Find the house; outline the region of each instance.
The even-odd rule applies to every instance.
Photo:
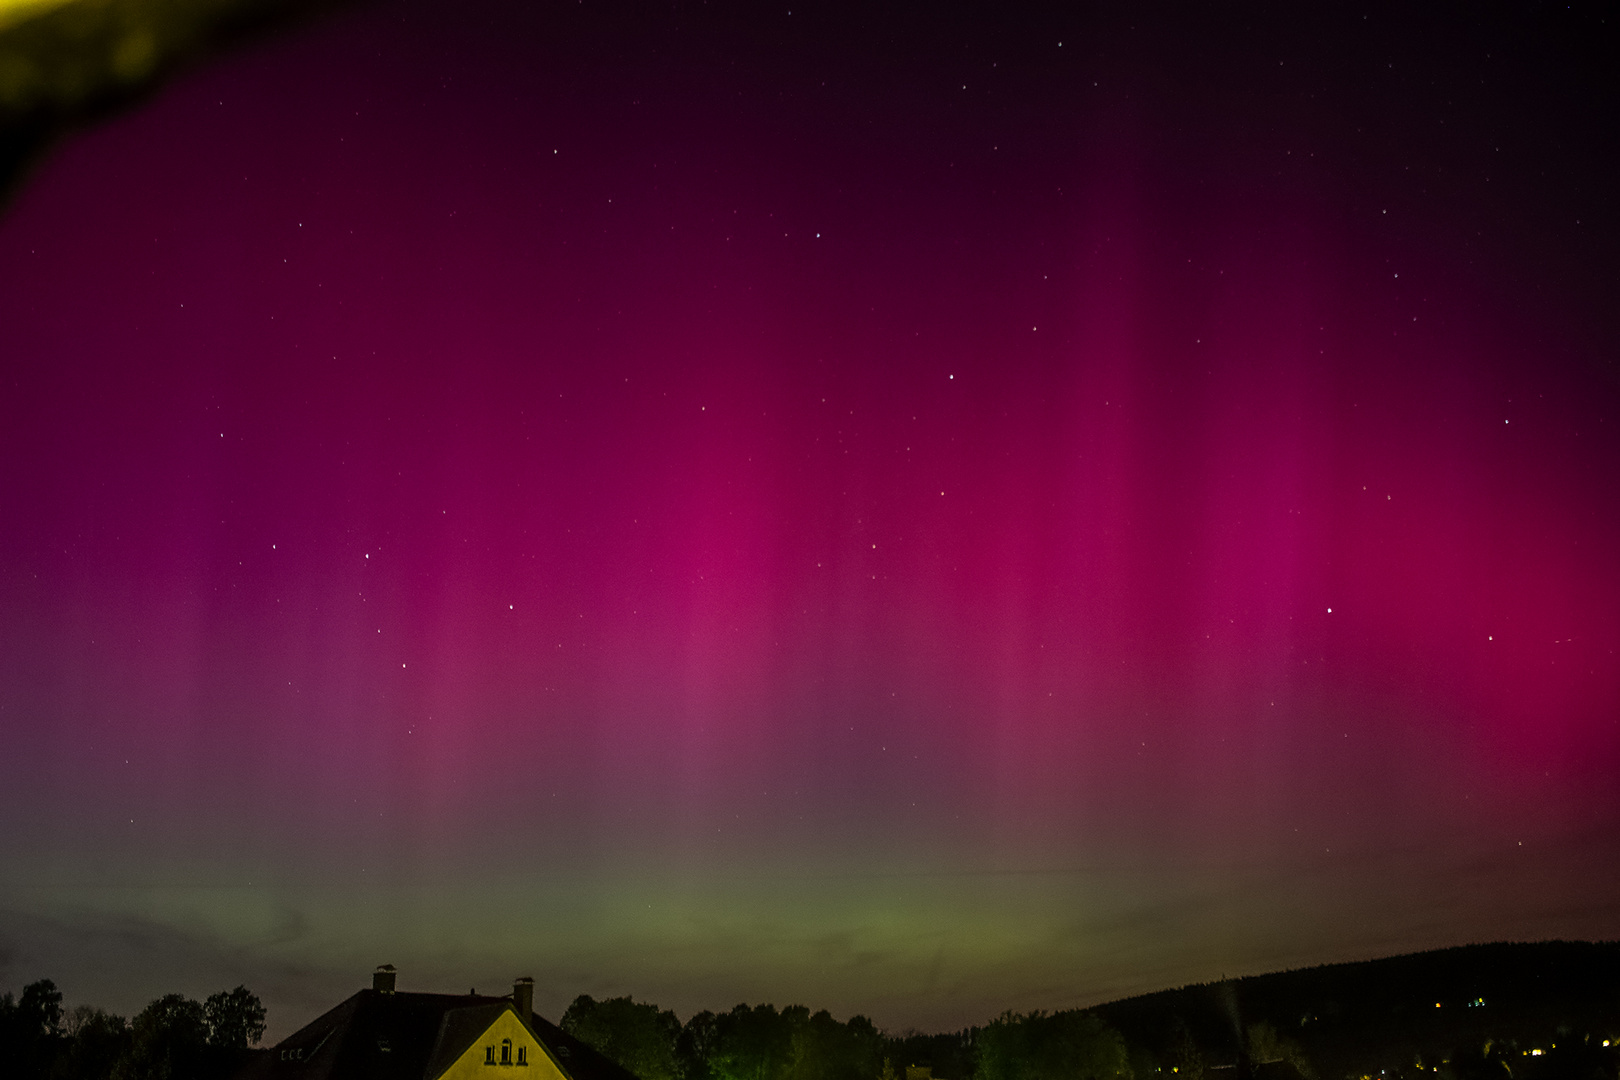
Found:
[[[396,991],[396,969],[386,964],[375,971],[372,988],[358,992],[260,1055],[237,1075],[236,1080],[638,1080],[633,1074],[533,1013],[533,980],[518,979],[507,996],[437,994]]]

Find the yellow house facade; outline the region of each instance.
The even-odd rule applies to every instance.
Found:
[[[559,1064],[545,1045],[519,1017],[513,1005],[482,1007],[469,1019],[469,1031],[481,1028],[466,1047],[457,1053],[454,1047],[458,1040],[445,1048],[447,1060],[430,1062],[423,1080],[523,1080],[573,1080],[571,1074]]]

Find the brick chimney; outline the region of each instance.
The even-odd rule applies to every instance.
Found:
[[[385,964],[376,968],[373,978],[373,990],[380,993],[387,994],[395,994],[396,976],[397,972],[393,965]]]
[[[534,981],[531,977],[521,977],[514,982],[512,998],[516,1012],[525,1025],[532,1025],[533,1007]]]

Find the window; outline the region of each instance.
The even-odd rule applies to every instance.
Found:
[[[522,1066],[527,1066],[526,1055],[526,1047],[519,1046],[517,1050],[517,1065]]]
[[[495,1065],[495,1050],[494,1046],[486,1046],[486,1056],[485,1065]]]
[[[510,1039],[502,1039],[501,1048],[501,1065],[512,1065],[512,1044]]]

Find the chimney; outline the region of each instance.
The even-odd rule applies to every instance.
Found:
[[[534,982],[531,977],[523,977],[516,980],[514,984],[512,998],[516,1012],[525,1025],[532,1025],[533,1007]]]
[[[376,968],[373,978],[373,990],[383,994],[395,994],[396,970],[392,964],[385,964]]]

